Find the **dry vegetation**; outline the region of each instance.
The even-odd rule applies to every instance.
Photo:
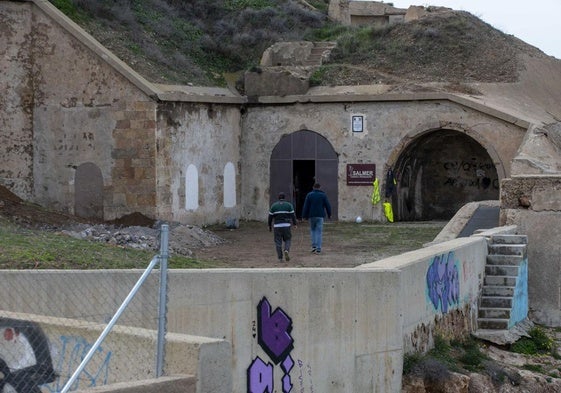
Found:
[[[194,0],[190,1],[164,0],[111,1],[107,0],[50,0],[58,7],[81,25],[105,46],[152,82],[206,86],[225,86],[224,74],[246,70],[258,64],[263,51],[275,42],[305,40],[336,41],[338,45],[330,61],[313,76],[312,83],[316,85],[398,84],[434,82],[448,82],[452,89],[468,82],[511,82],[516,80],[521,66],[517,55],[523,53],[535,56],[545,56],[542,52],[510,35],[506,35],[468,12],[429,7],[429,15],[419,20],[385,27],[345,27],[330,21],[326,16],[328,0],[317,0],[305,2],[294,0]]]

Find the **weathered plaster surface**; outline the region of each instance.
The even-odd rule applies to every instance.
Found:
[[[32,27],[31,18],[32,8],[29,4],[8,2],[0,2],[0,76],[0,92],[0,156],[4,159],[0,169],[0,183],[5,185],[22,198],[28,198],[32,195],[33,179],[32,171],[33,161],[33,146],[32,142],[33,132],[32,118],[34,93],[32,83],[32,77],[33,57],[29,50],[32,43]]]
[[[393,102],[299,104],[280,106],[250,107],[244,117],[241,150],[241,156],[252,158],[242,162],[243,177],[252,181],[242,182],[242,199],[247,217],[261,220],[269,202],[269,167],[270,153],[283,135],[304,129],[316,132],[327,138],[339,155],[339,220],[351,220],[358,215],[379,220],[382,213],[379,206],[372,207],[370,200],[372,189],[368,187],[346,186],[346,164],[357,163],[376,163],[378,178],[382,181],[386,170],[393,165],[405,147],[415,138],[427,132],[442,129],[449,129],[465,133],[480,143],[487,151],[493,160],[500,178],[510,175],[510,162],[523,138],[525,129],[447,101],[405,101]],[[361,114],[365,116],[365,130],[361,133],[352,133],[350,126],[352,114]]]
[[[12,77],[2,79],[5,95],[0,123],[4,131],[2,147],[8,166],[2,168],[2,182],[24,198],[58,210],[72,212],[73,206],[75,168],[83,163],[91,162],[98,166],[103,174],[106,218],[112,218],[135,210],[154,214],[155,194],[154,158],[155,154],[155,104],[98,55],[85,46],[41,11],[27,3],[2,2],[0,16],[5,19],[2,28],[10,38],[5,52],[12,55],[2,57],[1,68]]]
[[[230,208],[224,208],[224,171],[227,164],[232,162],[238,174],[241,160],[239,147],[241,132],[240,110],[237,106],[210,104],[182,103],[165,103],[158,108],[158,154],[157,158],[158,190],[159,198],[157,202],[159,218],[202,225],[224,220],[229,217],[239,217],[240,213],[239,204]],[[185,199],[186,189],[186,170],[189,165],[194,165],[199,175],[199,202],[197,209],[186,209]],[[235,183],[238,196],[241,182],[240,176],[236,176]]]

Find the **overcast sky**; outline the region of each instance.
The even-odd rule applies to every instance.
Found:
[[[436,0],[428,1],[402,0],[386,0],[385,3],[393,3],[396,8],[407,8],[411,5],[418,5],[427,6],[431,5],[448,7],[457,10],[463,10],[469,12],[503,32],[507,34],[511,34],[531,45],[537,47],[548,55],[561,59],[561,0],[540,0],[535,2],[519,0]]]

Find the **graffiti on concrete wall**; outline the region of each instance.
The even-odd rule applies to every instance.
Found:
[[[426,276],[428,296],[435,309],[447,313],[449,308],[459,304],[460,291],[459,272],[459,262],[456,260],[454,251],[450,251],[448,254],[444,254],[434,257],[427,271]]]
[[[41,393],[39,386],[55,381],[57,377],[54,371],[48,339],[39,325],[33,322],[6,318],[0,318],[0,392],[35,393]]]
[[[56,343],[56,353],[52,355],[55,360],[55,369],[60,371],[60,377],[55,383],[45,386],[48,391],[52,393],[60,392],[92,347],[94,343],[91,343],[84,338],[79,336],[60,336],[60,342]],[[94,355],[95,362],[90,362],[82,372],[77,380],[70,388],[70,390],[76,390],[90,387],[106,385],[108,383],[109,367],[113,352],[105,350],[101,345]]]
[[[266,297],[263,297],[257,307],[257,325],[255,335],[259,345],[275,365],[279,365],[283,373],[282,382],[282,393],[291,393],[293,385],[290,376],[290,372],[294,366],[294,361],[290,355],[290,353],[294,347],[294,340],[290,334],[292,330],[292,320],[282,309],[277,308],[272,312],[272,307]],[[247,371],[247,388],[248,393],[272,393],[274,390],[274,371],[275,367],[271,362],[262,360],[258,355],[251,363]]]
[[[497,190],[499,189],[499,179],[489,177],[489,174],[493,174],[496,172],[495,165],[491,162],[485,162],[479,161],[475,158],[473,158],[469,161],[448,161],[441,163],[448,176],[444,184],[445,185],[455,187],[471,187],[485,190],[491,188]]]

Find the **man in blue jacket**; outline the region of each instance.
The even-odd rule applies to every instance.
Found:
[[[289,254],[291,243],[291,224],[296,228],[297,221],[293,205],[289,202],[285,200],[285,193],[281,192],[278,196],[278,200],[272,204],[269,211],[268,222],[269,232],[274,228],[274,241],[279,263],[283,261],[283,254],[287,262],[291,259]],[[283,241],[284,243],[284,252],[283,249]]]
[[[325,192],[321,190],[321,187],[319,183],[315,183],[312,191],[307,194],[305,199],[302,213],[302,217],[307,220],[309,220],[312,251],[313,254],[321,254],[322,245],[323,223],[326,216],[330,219],[332,213],[329,201]]]

